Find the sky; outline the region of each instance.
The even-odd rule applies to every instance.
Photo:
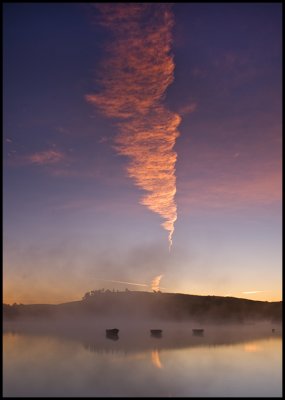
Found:
[[[165,292],[239,297],[257,300],[278,301],[282,299],[281,241],[282,51],[282,3],[216,3],[136,4],[118,3],[103,5],[72,3],[5,3],[3,7],[3,200],[4,267],[3,280],[4,303],[57,303],[81,299],[85,292],[102,288],[120,290],[161,290]]]

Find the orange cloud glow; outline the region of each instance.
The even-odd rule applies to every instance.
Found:
[[[160,281],[163,276],[164,275],[161,275],[157,276],[152,280],[151,285],[152,290],[156,291],[160,290],[160,286],[159,288]]]
[[[166,90],[173,80],[174,63],[173,57],[169,54],[172,40],[171,31],[173,24],[173,17],[169,4],[104,4],[97,5],[102,15],[101,23],[113,33],[113,41],[108,47],[108,54],[102,67],[102,74],[97,78],[102,88],[101,93],[86,95],[87,101],[95,105],[105,116],[118,119],[119,134],[115,140],[115,147],[119,154],[127,156],[131,159],[127,169],[129,177],[134,179],[136,185],[148,192],[141,198],[141,203],[160,215],[165,221],[161,224],[168,232],[169,245],[171,246],[174,229],[174,224],[177,218],[177,208],[174,198],[176,190],[175,166],[177,155],[173,149],[176,139],[179,135],[177,128],[181,120],[179,115],[171,112],[165,108],[162,101]]]

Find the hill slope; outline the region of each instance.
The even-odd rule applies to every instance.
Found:
[[[247,320],[257,320],[264,319],[274,321],[280,321],[282,318],[282,302],[267,302],[250,300],[230,297],[208,296],[202,296],[168,293],[156,293],[131,291],[121,292],[107,292],[92,293],[84,296],[83,300],[55,305],[42,304],[34,305],[3,305],[4,320],[7,320],[31,317],[40,318],[53,318],[66,316],[77,318],[82,316],[91,317],[121,316],[143,318],[149,317],[170,320],[182,320],[193,319],[201,322],[208,321],[235,322],[241,322]]]

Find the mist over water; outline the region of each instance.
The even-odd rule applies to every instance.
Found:
[[[250,321],[241,324],[237,323],[214,323],[209,321],[199,322],[193,319],[191,320],[176,322],[152,318],[129,318],[121,316],[104,317],[94,318],[86,316],[75,319],[69,316],[65,317],[50,319],[42,318],[30,318],[4,322],[4,334],[9,333],[29,335],[51,335],[61,337],[68,340],[89,341],[99,346],[108,344],[105,337],[106,329],[111,329],[116,328],[119,330],[118,337],[118,347],[134,348],[134,349],[151,347],[154,342],[158,345],[170,348],[178,348],[200,344],[215,345],[236,343],[251,340],[276,337],[280,337],[282,333],[282,327],[281,322],[259,321],[260,322]],[[161,340],[155,340],[151,335],[151,329],[161,329],[162,333]],[[203,329],[204,331],[201,337],[193,335],[193,329]]]
[[[70,317],[51,321],[43,319],[32,319],[24,321],[4,322],[4,396],[11,396],[139,396],[281,396],[281,342],[282,329],[281,324],[267,322],[236,324],[199,324],[195,321],[179,322],[171,322],[154,319],[124,319],[119,317],[94,319],[84,317],[76,321]],[[118,338],[107,338],[105,329],[119,328]],[[151,336],[150,329],[162,329],[161,337]],[[194,335],[192,329],[205,329],[202,335]]]

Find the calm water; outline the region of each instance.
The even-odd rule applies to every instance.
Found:
[[[119,340],[111,340],[105,337],[102,327],[79,330],[56,327],[52,329],[40,329],[32,325],[23,328],[15,325],[4,328],[3,350],[4,382],[4,396],[82,396],[149,396],[222,397],[227,396],[278,397],[282,395],[281,375],[282,371],[282,345],[280,328],[273,334],[268,326],[261,329],[255,327],[205,327],[205,334],[201,337],[192,335],[192,327],[179,325],[173,327],[163,326],[163,338],[150,337],[148,329],[120,329]]]

